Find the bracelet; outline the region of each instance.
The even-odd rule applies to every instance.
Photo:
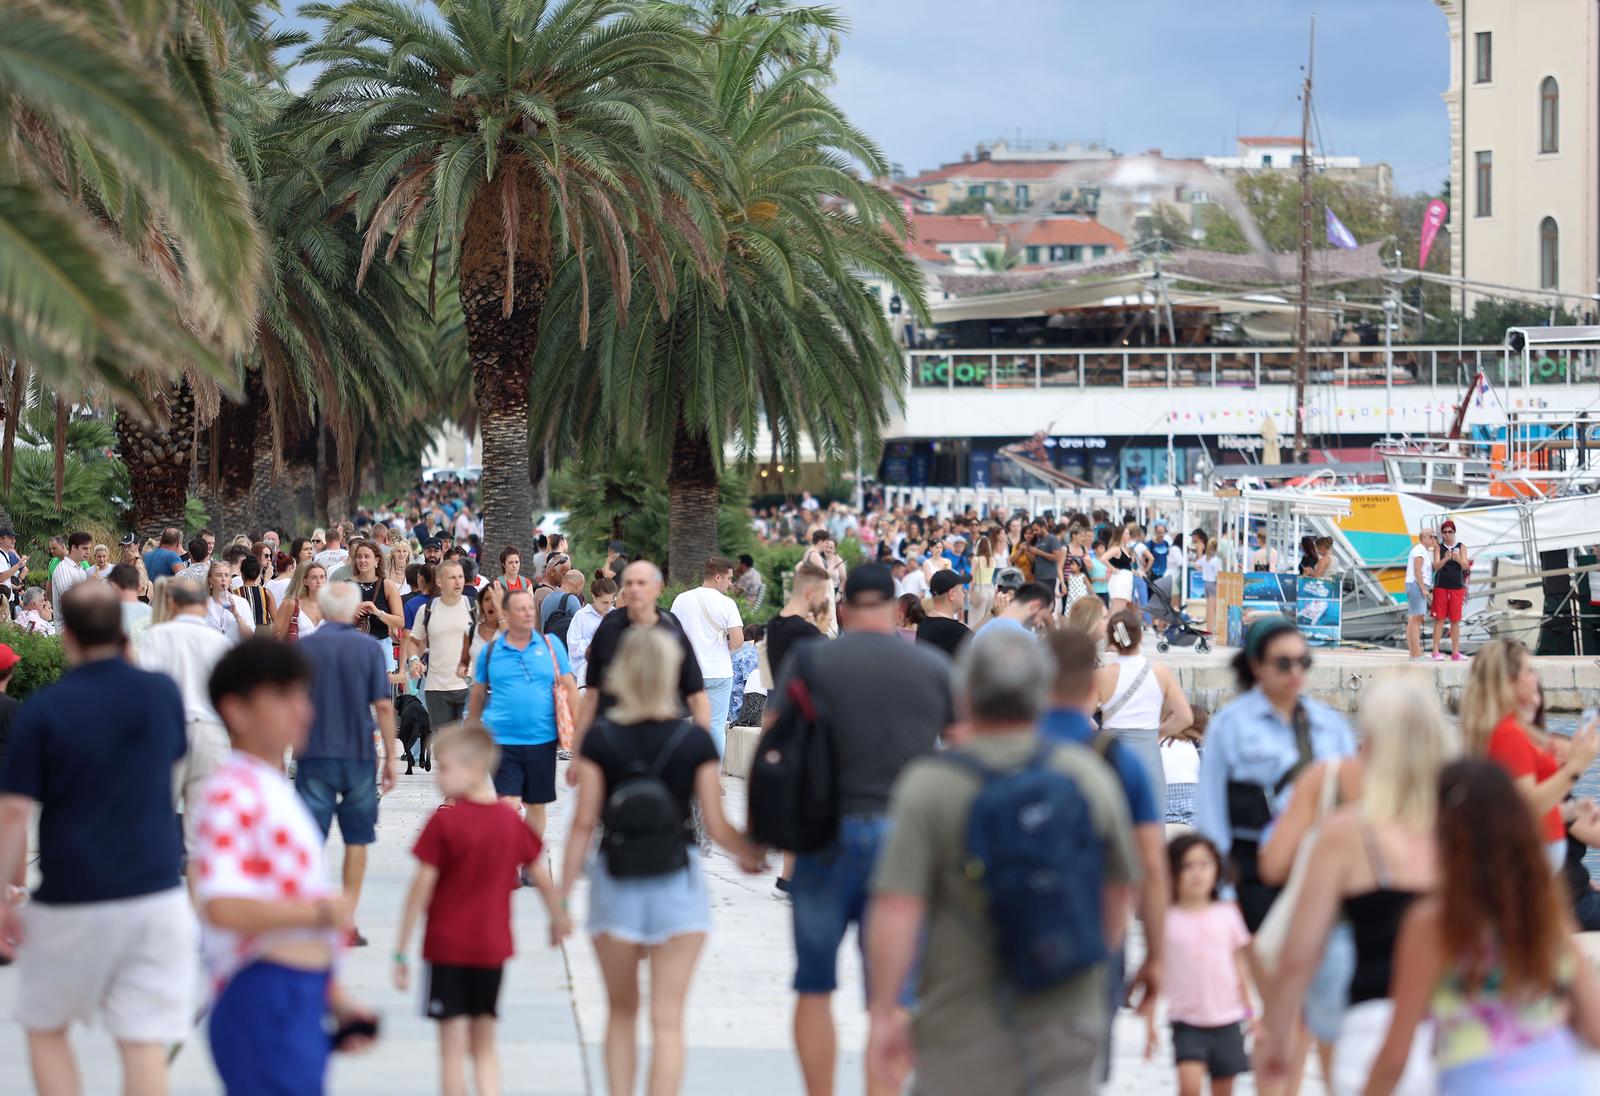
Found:
[[[392,957],[395,964],[402,966],[408,965],[408,956],[403,952],[398,950],[394,952]]]

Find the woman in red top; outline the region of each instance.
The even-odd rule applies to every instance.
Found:
[[[1544,734],[1534,722],[1541,701],[1540,682],[1528,650],[1519,643],[1501,640],[1480,649],[1474,656],[1461,707],[1462,732],[1469,755],[1486,756],[1508,772],[1540,821],[1553,869],[1560,869],[1565,854],[1564,829],[1560,806],[1600,751],[1600,738],[1593,724],[1578,731],[1565,764],[1555,757]]]

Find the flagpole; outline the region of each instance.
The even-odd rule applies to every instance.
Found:
[[[1301,205],[1299,268],[1299,294],[1296,325],[1295,414],[1294,450],[1296,463],[1304,464],[1309,460],[1305,426],[1305,395],[1309,372],[1310,340],[1310,296],[1313,200],[1309,134],[1310,130],[1315,40],[1315,16],[1311,22],[1310,48],[1302,95],[1301,161],[1300,165]]]

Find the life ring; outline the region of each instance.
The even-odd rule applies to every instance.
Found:
[[[1548,355],[1542,355],[1535,364],[1535,369],[1538,377],[1542,379],[1549,379],[1555,377],[1560,370],[1558,363]]]

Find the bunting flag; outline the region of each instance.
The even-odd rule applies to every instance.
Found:
[[[1326,234],[1328,243],[1335,247],[1345,249],[1355,249],[1359,246],[1354,236],[1333,212],[1330,206],[1325,206],[1326,226]]]

